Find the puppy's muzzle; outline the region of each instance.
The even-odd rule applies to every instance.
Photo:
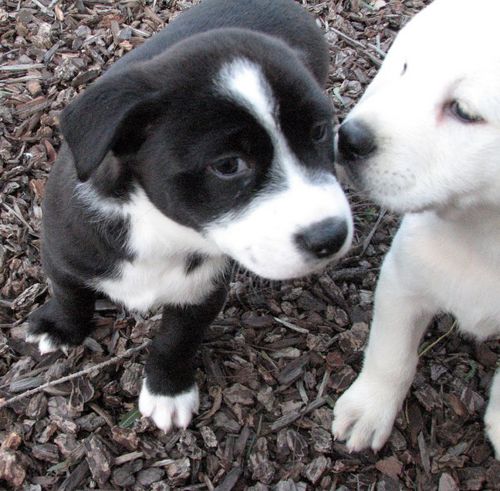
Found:
[[[295,240],[300,249],[313,256],[319,259],[327,258],[335,254],[344,246],[348,233],[348,226],[345,221],[337,218],[329,218],[310,226],[303,230],[295,236]]]
[[[356,119],[352,119],[345,122],[340,126],[338,134],[338,143],[339,163],[343,165],[366,159],[372,155],[376,150],[376,142],[374,132],[364,123]]]

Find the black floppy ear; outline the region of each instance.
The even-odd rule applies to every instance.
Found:
[[[124,131],[128,136],[135,135],[138,139],[140,134],[144,134],[145,125],[144,121],[147,111],[156,105],[152,104],[158,93],[145,81],[130,73],[108,77],[91,86],[64,110],[61,117],[61,130],[74,158],[78,178],[82,181],[86,181],[97,168],[106,155],[122,137]],[[135,133],[130,125],[137,126]],[[128,141],[127,144],[130,149],[133,143]]]

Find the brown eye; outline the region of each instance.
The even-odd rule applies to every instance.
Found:
[[[240,177],[246,174],[250,171],[250,167],[247,162],[239,157],[227,157],[217,160],[210,165],[209,169],[213,174],[222,179],[232,179]]]
[[[313,142],[318,143],[324,142],[328,137],[329,133],[329,124],[325,122],[326,123],[319,123],[314,125],[311,130],[311,138]]]
[[[449,109],[453,116],[459,120],[465,123],[475,123],[484,121],[482,117],[478,115],[473,113],[471,109],[464,103],[457,100],[453,100],[449,105]]]

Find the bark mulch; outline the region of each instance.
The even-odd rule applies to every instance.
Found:
[[[389,442],[378,455],[369,451],[350,455],[343,444],[333,441],[330,431],[333,403],[358,374],[373,307],[373,292],[380,264],[398,224],[397,217],[384,213],[362,196],[349,194],[356,217],[356,242],[349,256],[320,276],[283,283],[264,282],[235,267],[228,304],[209,332],[198,358],[201,411],[188,430],[164,434],[139,417],[136,405],[148,337],[159,316],[139,317],[101,300],[97,306],[97,330],[93,340],[66,355],[59,353],[43,356],[23,341],[27,314],[47,299],[47,284],[39,263],[41,204],[46,179],[60,144],[58,113],[112,62],[141,43],[195,1],[2,0],[0,10],[0,398],[20,397],[0,409],[0,488],[31,491],[92,489],[169,490],[311,490],[315,489],[360,490],[436,489],[440,491],[500,489],[500,467],[484,437],[482,419],[488,389],[500,349],[498,341],[475,345],[455,334],[450,317],[437,318],[426,342],[419,371]],[[332,65],[328,88],[340,121],[373,77],[397,30],[429,0],[311,1],[300,2],[318,17],[331,47]]]

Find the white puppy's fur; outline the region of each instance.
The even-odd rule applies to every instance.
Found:
[[[336,403],[332,430],[336,438],[347,440],[348,449],[356,451],[368,447],[378,450],[386,441],[416,371],[418,345],[432,317],[439,311],[451,312],[456,318],[461,330],[481,340],[500,335],[500,91],[500,32],[497,26],[500,10],[499,0],[437,0],[413,19],[399,34],[379,73],[347,119],[361,121],[374,132],[377,150],[365,160],[355,163],[354,180],[382,205],[406,214],[383,265],[376,293],[374,316],[362,371],[356,381]],[[492,383],[490,401],[485,414],[486,431],[498,459],[500,455],[500,373],[498,369]],[[477,121],[463,121],[464,114],[469,116]]]

